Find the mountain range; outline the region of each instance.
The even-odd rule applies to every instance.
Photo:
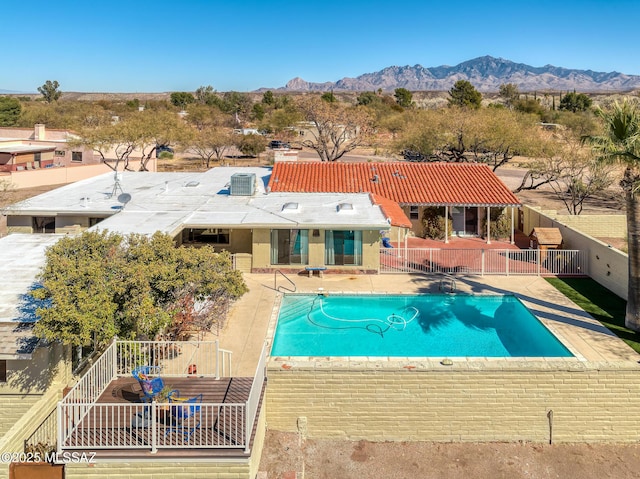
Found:
[[[377,72],[364,74],[354,78],[345,77],[335,82],[314,83],[298,78],[291,79],[281,91],[375,91],[379,89],[386,91],[392,91],[397,88],[404,88],[413,91],[448,91],[457,80],[466,80],[470,82],[481,92],[497,92],[502,84],[511,83],[517,85],[520,91],[573,90],[584,92],[605,92],[628,91],[640,88],[640,75],[629,75],[617,72],[597,72],[590,70],[570,69],[548,65],[541,67],[534,67],[521,63],[517,63],[501,58],[483,56],[452,66],[424,67],[420,65],[410,66],[391,66]]]

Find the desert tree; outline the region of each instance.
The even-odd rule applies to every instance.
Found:
[[[638,194],[640,190],[640,108],[637,102],[626,99],[621,102],[615,102],[611,108],[606,110],[597,108],[595,114],[602,120],[604,128],[603,134],[586,137],[585,141],[590,144],[602,162],[609,163],[621,163],[626,167],[620,184],[625,194],[628,243],[628,293],[625,320],[625,327],[640,333],[640,204],[638,200]]]
[[[274,95],[272,91],[269,90],[265,92],[264,91],[263,96],[261,103],[263,104],[272,106],[275,105],[275,99]]]
[[[448,102],[450,106],[473,108],[478,108],[481,106],[482,96],[480,92],[467,80],[458,80],[448,92],[449,96]]]
[[[13,126],[17,123],[19,118],[22,111],[22,107],[20,101],[15,98],[6,96],[0,96],[0,126]]]
[[[403,108],[407,108],[411,107],[412,103],[412,97],[413,99],[412,93],[408,90],[404,88],[396,88],[394,92],[394,96],[397,104]]]
[[[206,168],[210,168],[211,162],[214,158],[219,162],[223,159],[225,154],[234,143],[234,139],[231,134],[221,128],[210,126],[199,130],[196,130],[188,142],[188,150],[193,153],[202,160],[203,164]]]
[[[73,142],[90,147],[99,155],[104,163],[114,171],[130,169],[130,160],[135,157],[140,159],[139,171],[148,171],[147,166],[154,155],[158,145],[173,145],[182,143],[187,136],[186,124],[173,112],[166,110],[154,111],[146,110],[142,112],[135,112],[129,116],[117,121],[91,128],[86,128],[81,131],[79,139]]]
[[[570,111],[574,113],[578,112],[587,111],[592,105],[592,101],[590,97],[585,94],[581,93],[576,93],[575,91],[566,94],[561,98],[560,102],[559,109],[562,110]]]
[[[504,101],[506,106],[511,109],[518,100],[520,96],[520,92],[516,84],[510,83],[500,85],[499,90],[499,95]]]
[[[267,145],[267,141],[264,136],[260,135],[252,134],[246,135],[236,135],[236,140],[235,144],[239,151],[244,155],[252,157],[256,157],[266,149]]]
[[[42,95],[45,102],[47,103],[51,103],[55,102],[61,97],[62,93],[59,89],[59,85],[58,81],[53,81],[47,80],[42,86],[38,87],[38,92]]]
[[[415,112],[410,118],[397,143],[398,150],[409,150],[433,161],[460,162],[479,162],[489,164],[494,171],[512,160],[515,155],[537,151],[538,128],[533,117],[505,109],[492,108],[473,110],[457,107],[452,107],[444,110],[428,110]]]
[[[134,235],[124,236],[106,231],[84,232],[76,237],[66,236],[46,251],[46,264],[40,274],[40,287],[31,293],[36,298],[47,302],[36,310],[39,318],[35,331],[37,335],[51,341],[58,341],[76,346],[104,345],[116,335],[127,338],[153,338],[170,328],[176,317],[176,306],[187,296],[196,302],[207,301],[214,297],[228,302],[238,298],[248,290],[240,273],[232,269],[230,256],[226,253],[217,253],[208,245],[201,248],[176,247],[172,238],[168,235],[157,233],[152,236]]]
[[[373,122],[369,111],[362,107],[354,107],[346,106],[336,102],[330,103],[310,95],[300,99],[297,104],[303,118],[310,126],[307,133],[312,137],[302,141],[303,146],[309,147],[316,151],[322,161],[335,161],[339,159],[345,154],[360,146],[368,140],[373,128]]]
[[[195,102],[202,105],[219,105],[220,99],[217,95],[214,89],[210,84],[206,86],[200,86],[195,92]]]
[[[190,104],[195,102],[196,100],[192,94],[188,92],[173,92],[170,96],[170,100],[173,105],[183,110]]]
[[[536,159],[530,167],[525,178],[532,182],[537,182],[538,186],[545,183],[550,187],[556,197],[563,202],[567,211],[570,215],[580,215],[585,201],[610,187],[614,181],[614,171],[611,165],[598,160],[593,151],[584,147],[583,142],[566,130],[560,137],[538,154]]]

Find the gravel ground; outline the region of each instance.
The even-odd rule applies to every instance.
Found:
[[[299,441],[297,434],[268,431],[259,471],[266,471],[268,479],[281,479],[295,470],[298,479],[482,479],[552,479],[602,479],[607,478],[626,479],[637,478],[640,474],[640,445],[544,444],[518,443],[480,443],[379,442],[318,440],[310,439]]]

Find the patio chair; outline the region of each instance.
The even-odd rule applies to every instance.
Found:
[[[169,395],[169,402],[172,403],[170,410],[173,421],[173,425],[167,428],[165,432],[165,436],[174,433],[182,436],[183,440],[189,440],[195,431],[200,427],[201,421],[201,406],[203,395],[201,394],[191,398],[180,397],[176,394]]]
[[[140,384],[146,402],[152,402],[164,388],[165,386],[163,379],[159,376],[153,377],[150,376],[160,374],[161,368],[157,366],[138,366],[132,370],[132,375]]]

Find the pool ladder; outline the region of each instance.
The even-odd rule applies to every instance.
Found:
[[[274,290],[278,291],[279,292],[283,291],[296,292],[296,286],[294,282],[280,270],[276,270],[274,273]],[[284,278],[289,282],[293,289],[289,287],[281,285],[279,287],[277,284],[278,275],[280,275]]]
[[[456,278],[450,275],[445,273],[441,273],[441,278],[439,284],[439,291],[442,292],[452,293],[456,292]]]

